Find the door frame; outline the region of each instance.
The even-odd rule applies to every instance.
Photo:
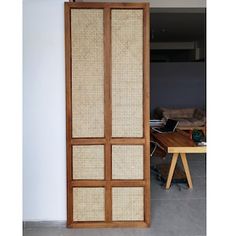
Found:
[[[67,159],[67,226],[83,228],[92,227],[150,227],[150,131],[149,127],[150,111],[150,82],[149,78],[150,72],[150,55],[149,36],[150,26],[149,3],[94,3],[72,2],[66,2],[64,6],[65,22],[65,44],[66,84],[66,137]],[[104,96],[104,112],[105,134],[104,138],[72,138],[72,94],[71,43],[71,9],[104,9]],[[111,100],[111,27],[111,9],[143,9],[143,137],[139,138],[112,138],[111,131],[111,117],[112,113]],[[111,144],[120,144],[125,145],[129,144],[136,145],[144,145],[144,180],[112,180]],[[72,151],[73,145],[90,145],[93,144],[100,144],[104,145],[105,161],[105,180],[73,180],[72,175]],[[73,187],[86,187],[93,187],[97,186],[105,188],[105,221],[99,222],[73,222]],[[144,187],[144,221],[112,221],[112,186],[129,187]]]

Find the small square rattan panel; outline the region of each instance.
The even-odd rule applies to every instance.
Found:
[[[112,190],[112,220],[115,221],[143,221],[144,219],[144,188],[142,187],[113,187]]]
[[[111,26],[112,48],[112,137],[143,137],[143,10],[111,10]]]
[[[84,187],[80,187],[78,188],[74,188],[73,191],[73,221],[104,221],[105,219],[105,192],[104,188],[100,187],[99,188],[95,187],[94,188]]]
[[[144,153],[143,149],[143,145],[113,145],[112,148],[112,179],[143,179],[143,157]]]
[[[71,9],[71,29],[72,51],[72,137],[104,137],[104,64],[103,41],[103,9]]]
[[[76,146],[73,146],[73,179],[104,179],[104,146],[102,145],[80,145]]]

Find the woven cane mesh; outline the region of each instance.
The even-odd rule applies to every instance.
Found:
[[[101,188],[74,188],[73,191],[73,220],[76,221],[104,221],[105,219],[105,193],[104,188],[99,187]]]
[[[113,145],[112,148],[112,178],[115,179],[143,179],[143,146],[141,145]]]
[[[133,221],[138,220],[143,221],[144,219],[144,192],[143,187],[116,187],[112,188],[112,220],[115,221]]]
[[[112,18],[111,22],[112,26],[112,97],[112,137],[143,137],[143,10],[112,10]]]
[[[73,179],[104,179],[104,146],[102,145],[88,145],[84,146],[73,146]]]
[[[71,9],[71,29],[72,51],[72,137],[104,137],[104,69],[103,46],[103,10],[97,9]]]

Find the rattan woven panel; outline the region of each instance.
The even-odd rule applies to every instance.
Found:
[[[105,193],[104,188],[84,188],[80,187],[82,188],[74,188],[73,191],[73,220],[76,221],[104,221],[105,219]]]
[[[81,145],[77,146],[73,146],[73,179],[104,179],[104,146],[102,145],[86,145],[84,146]]]
[[[115,221],[131,221],[140,220],[140,221],[144,220],[144,191],[143,187],[113,187],[112,190],[112,220]]]
[[[113,145],[112,148],[112,179],[143,179],[143,156],[144,154],[143,145]]]
[[[143,137],[143,10],[112,10],[111,16],[112,42],[112,137]]]
[[[104,70],[103,37],[103,10],[99,9],[71,9],[71,29],[72,51],[72,137],[104,137]]]

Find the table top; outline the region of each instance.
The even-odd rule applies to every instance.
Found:
[[[206,146],[198,146],[194,141],[189,138],[189,136],[184,135],[180,132],[166,133],[160,133],[152,131],[151,132],[151,133],[156,141],[169,153],[206,153]]]

